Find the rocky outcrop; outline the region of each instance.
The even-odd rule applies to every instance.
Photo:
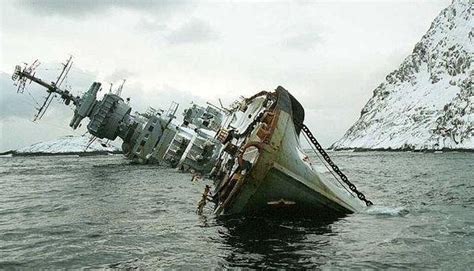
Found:
[[[452,4],[441,12],[433,22],[428,31],[415,46],[412,53],[403,62],[398,69],[386,76],[386,80],[375,89],[372,97],[363,108],[360,117],[341,139],[332,145],[331,149],[359,149],[398,150],[429,150],[452,149],[467,150],[474,149],[474,111],[473,107],[474,99],[473,90],[474,30],[473,5],[467,0],[455,0]]]

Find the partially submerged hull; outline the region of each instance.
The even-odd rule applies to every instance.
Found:
[[[300,131],[296,125],[302,125],[304,113],[300,104],[283,88],[279,87],[275,93],[265,94],[248,102],[248,108],[252,108],[252,104],[262,104],[253,114],[262,114],[261,120],[254,123],[255,127],[251,130],[245,139],[232,139],[225,144],[240,145],[241,153],[236,162],[236,166],[218,173],[221,177],[218,182],[214,197],[217,203],[216,214],[233,214],[263,211],[273,209],[298,209],[312,210],[316,214],[339,214],[350,213],[360,210],[363,206],[356,197],[334,183],[324,179],[315,171],[301,149],[298,135]],[[266,107],[257,99],[265,99],[272,97],[271,105]],[[220,159],[227,162],[231,161],[231,157],[227,152]],[[248,115],[248,111],[243,113],[244,117]],[[240,127],[245,129],[249,127]]]
[[[69,91],[60,89],[58,84],[45,82],[34,76],[34,67],[38,64],[22,69],[17,65],[13,78],[22,90],[29,79],[48,89],[48,97],[44,104],[49,104],[51,95],[58,95],[68,104],[72,102],[75,108],[70,127],[77,129],[84,118],[90,119],[87,127],[90,134],[96,137],[114,140],[118,137],[123,140],[122,150],[126,157],[138,163],[159,163],[195,173],[206,174],[215,181],[215,189],[211,199],[216,203],[215,214],[238,214],[282,209],[291,211],[304,209],[315,215],[334,215],[356,212],[364,207],[358,199],[365,201],[367,205],[371,204],[340,171],[333,163],[304,124],[304,108],[285,88],[279,87],[273,92],[260,92],[249,98],[234,102],[230,109],[209,106],[205,107],[193,105],[184,112],[184,120],[180,123],[175,120],[175,114],[179,104],[174,103],[167,112],[150,108],[147,112],[131,114],[132,108],[120,96],[121,89],[115,93],[109,92],[99,101],[97,95],[101,88],[101,84],[95,81],[81,97],[72,95]],[[308,137],[329,164],[355,195],[348,190],[342,183],[324,179],[313,167],[306,154],[302,151],[299,140],[302,129]],[[200,211],[208,199],[209,187],[206,188],[199,206]],[[37,115],[43,115],[46,109],[42,107]]]

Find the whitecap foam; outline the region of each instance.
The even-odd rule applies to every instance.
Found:
[[[372,206],[365,209],[364,213],[378,215],[398,216],[403,216],[407,214],[408,214],[408,210],[403,207],[398,207],[380,206]]]

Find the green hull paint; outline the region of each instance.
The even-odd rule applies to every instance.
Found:
[[[280,111],[278,122],[268,147],[261,151],[258,160],[245,179],[240,191],[229,206],[224,210],[224,214],[230,214],[256,212],[276,208],[285,207],[285,204],[274,204],[275,201],[283,200],[295,204],[286,204],[287,208],[307,209],[314,210],[315,214],[338,214],[351,213],[364,208],[357,198],[343,190],[331,181],[325,180],[306,162],[301,157],[302,152],[291,116],[284,111]],[[251,136],[251,141],[259,141],[255,132]]]

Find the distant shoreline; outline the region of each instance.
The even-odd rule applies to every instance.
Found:
[[[337,151],[343,151],[364,152],[415,152],[423,152],[427,153],[442,152],[461,152],[474,153],[474,149],[465,149],[461,148],[457,149],[451,149],[447,148],[439,149],[417,149],[405,148],[395,149],[387,148],[389,149],[381,148],[338,148],[336,149],[330,149],[328,150]]]
[[[122,154],[122,151],[101,151],[81,152],[67,152],[53,153],[41,152],[23,153],[19,153],[15,151],[8,151],[6,152],[0,153],[0,155],[24,156],[59,156],[68,155],[89,156],[103,155],[116,154]]]

